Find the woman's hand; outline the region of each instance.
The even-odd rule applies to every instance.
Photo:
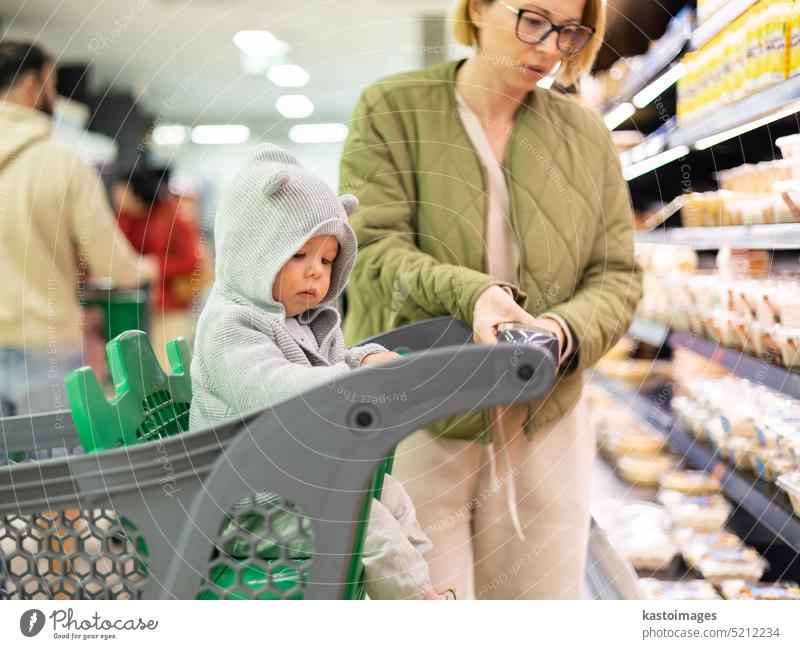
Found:
[[[360,364],[361,367],[384,363],[401,357],[400,354],[393,352],[375,352],[370,354],[369,354],[363,358]]]
[[[474,341],[478,343],[493,344],[497,342],[497,327],[501,324],[509,322],[517,322],[527,324],[535,324],[535,318],[529,314],[516,303],[511,294],[501,287],[496,285],[489,288],[480,295],[475,305],[473,320]]]
[[[529,314],[516,303],[511,294],[500,286],[492,286],[481,294],[476,303],[473,321],[474,339],[476,343],[493,344],[497,342],[497,327],[502,323],[514,322],[532,325],[547,329],[556,334],[559,340],[559,348],[562,354],[566,344],[566,334],[556,320],[546,317],[535,318]]]

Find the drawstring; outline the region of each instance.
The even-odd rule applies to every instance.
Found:
[[[495,452],[494,438],[488,445],[490,468],[490,480],[493,485],[498,483],[496,465],[496,457],[500,455],[505,464],[508,477],[506,485],[506,501],[509,513],[515,530],[519,539],[523,541],[526,539],[520,523],[518,511],[515,480],[513,471],[507,448],[507,443],[503,421],[503,414],[499,406],[494,409],[497,424],[496,429],[499,437],[500,447],[500,454]]]

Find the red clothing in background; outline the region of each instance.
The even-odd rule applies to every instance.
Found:
[[[197,226],[192,220],[181,213],[179,202],[171,199],[157,201],[148,216],[135,217],[122,212],[118,215],[118,224],[135,249],[142,254],[152,254],[157,256],[161,264],[161,279],[153,291],[153,305],[155,309],[174,310],[185,310],[191,305],[191,293],[186,290],[196,269],[201,262],[199,254],[200,237]]]

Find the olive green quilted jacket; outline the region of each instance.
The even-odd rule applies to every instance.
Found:
[[[459,118],[453,84],[457,60],[418,71],[391,76],[371,85],[362,95],[352,117],[341,165],[341,191],[357,194],[361,206],[351,220],[359,240],[359,254],[349,285],[345,336],[348,344],[407,323],[449,314],[471,326],[475,301],[487,287],[505,284],[487,274],[486,242],[488,187],[485,170]],[[503,166],[509,196],[511,224],[520,244],[519,285],[511,287],[519,304],[535,316],[550,310],[564,318],[573,333],[576,351],[562,367],[556,384],[545,398],[531,405],[527,434],[565,415],[581,393],[582,371],[591,366],[626,332],[641,291],[641,274],[633,258],[634,223],[627,185],[621,174],[618,156],[601,118],[567,96],[537,88],[518,110]],[[478,410],[435,426],[436,432],[451,437],[488,440],[489,413]]]

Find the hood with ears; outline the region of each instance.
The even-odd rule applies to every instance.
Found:
[[[357,249],[356,237],[347,220],[359,205],[355,196],[347,194],[340,198],[321,178],[306,170],[292,154],[269,143],[254,148],[223,194],[215,218],[214,229],[216,253],[216,287],[235,302],[254,305],[276,315],[286,316],[284,307],[272,299],[273,282],[281,267],[311,238],[321,235],[334,235],[340,244],[339,252],[333,264],[329,291],[318,306],[305,312],[301,317],[306,322],[312,320],[319,309],[333,302],[344,290],[355,261]]]

